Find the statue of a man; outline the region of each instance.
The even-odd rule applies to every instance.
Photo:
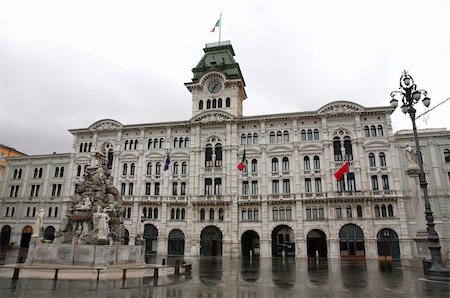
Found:
[[[37,214],[35,223],[34,236],[42,236],[44,231],[44,223],[45,211],[44,209],[40,209],[39,213]]]
[[[410,146],[408,143],[405,150],[406,158],[406,165],[407,173],[410,174],[418,173],[419,169],[419,166],[417,162],[417,157],[414,151]]]

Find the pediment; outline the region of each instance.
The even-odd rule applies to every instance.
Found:
[[[233,120],[234,118],[229,114],[225,112],[217,111],[215,112],[209,112],[200,114],[193,118],[191,120],[192,123],[202,123],[221,122],[228,122]]]
[[[344,114],[350,114],[363,112],[365,108],[362,106],[352,102],[344,101],[336,101],[338,102],[333,102],[326,105],[319,109],[317,113],[320,115],[325,115]]]
[[[123,128],[123,125],[119,122],[115,120],[109,119],[102,119],[104,120],[100,120],[92,124],[89,128],[89,130],[94,131],[116,130]]]

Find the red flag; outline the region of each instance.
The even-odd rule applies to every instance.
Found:
[[[334,174],[338,182],[339,181],[342,179],[342,178],[344,174],[349,172],[349,161],[348,161]]]

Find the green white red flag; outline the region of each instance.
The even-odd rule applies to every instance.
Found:
[[[237,169],[240,171],[242,171],[246,166],[246,152],[244,148],[244,151],[241,162],[237,165]]]
[[[215,23],[214,27],[209,31],[211,32],[215,32],[215,29],[219,27],[220,27],[221,23],[221,18]]]

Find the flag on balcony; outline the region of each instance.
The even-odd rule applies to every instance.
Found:
[[[167,153],[164,164],[164,166],[163,170],[165,171],[169,169],[170,165],[170,157],[168,153]]]
[[[244,148],[244,151],[241,162],[237,165],[237,169],[240,171],[242,171],[246,166],[246,152]]]
[[[342,178],[344,174],[349,172],[349,161],[348,161],[346,162],[345,162],[343,166],[334,174],[338,182],[339,181],[342,179]]]

